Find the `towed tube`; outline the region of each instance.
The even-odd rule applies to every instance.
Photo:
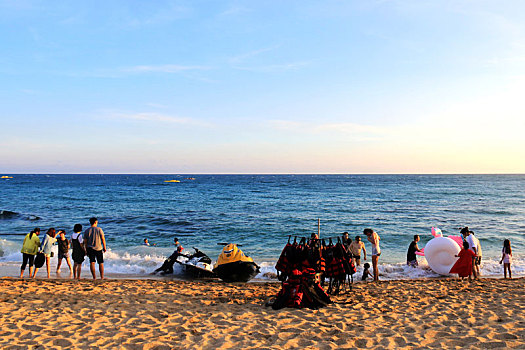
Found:
[[[424,255],[431,269],[435,272],[441,275],[449,275],[452,267],[458,259],[456,256],[461,250],[458,243],[454,239],[447,237],[439,237],[439,236],[430,240],[425,247]]]

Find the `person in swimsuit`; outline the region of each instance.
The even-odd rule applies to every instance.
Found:
[[[363,233],[367,236],[368,241],[372,244],[372,259],[373,269],[374,281],[378,281],[379,280],[378,275],[379,277],[378,264],[378,259],[381,253],[381,251],[379,245],[380,238],[378,234],[373,230],[369,228],[365,229],[364,229]]]
[[[360,236],[356,236],[354,241],[350,244],[349,249],[352,255],[352,257],[354,261],[355,266],[360,266],[360,262],[361,250],[363,251],[364,260],[366,260],[366,250],[364,242],[362,242]]]
[[[503,245],[502,253],[502,257],[500,261],[500,265],[501,264],[503,263],[504,271],[504,278],[507,278],[507,272],[508,270],[508,275],[510,280],[512,278],[511,274],[511,270],[510,268],[512,261],[512,255],[511,244],[510,240],[506,239],[505,238]]]

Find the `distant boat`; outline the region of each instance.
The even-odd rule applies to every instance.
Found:
[[[188,180],[195,180],[195,178],[193,177],[189,177],[184,179]]]
[[[163,182],[170,183],[178,183],[181,181],[179,180],[166,180]]]
[[[3,179],[11,179],[14,177],[8,176],[1,176],[0,178]]]

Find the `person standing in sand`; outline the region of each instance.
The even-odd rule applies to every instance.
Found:
[[[507,276],[507,270],[508,272],[509,279],[512,279],[511,271],[512,255],[511,243],[509,239],[505,239],[503,245],[502,253],[502,257],[500,261],[500,265],[501,264],[503,263],[504,271],[504,277],[506,280]]]
[[[372,244],[372,259],[373,269],[374,281],[378,281],[379,280],[378,275],[379,277],[378,266],[378,257],[379,257],[381,253],[379,245],[380,238],[378,234],[373,230],[369,228],[365,229],[364,229],[363,233],[367,236],[368,241]]]
[[[45,256],[45,260],[47,273],[47,278],[50,278],[50,258],[53,254],[52,251],[52,247],[53,245],[56,241],[56,231],[54,228],[50,228],[46,233],[41,245],[40,250]],[[35,268],[33,276],[33,278],[36,277],[37,272],[39,268]]]
[[[80,279],[81,271],[82,264],[85,258],[86,252],[83,244],[82,225],[76,223],[73,230],[74,232],[71,237],[72,247],[73,252],[72,253],[72,258],[74,262],[73,269],[74,279]]]
[[[40,243],[38,236],[40,232],[40,228],[35,228],[25,237],[21,251],[23,255],[23,262],[21,266],[20,278],[23,278],[23,276],[27,263],[29,263],[29,276],[31,277],[33,269],[35,255],[37,254]]]
[[[365,261],[366,259],[366,250],[364,242],[362,242],[360,236],[356,236],[354,241],[350,244],[349,249],[352,255],[352,257],[354,261],[355,266],[360,266],[360,262],[361,250],[363,250],[363,256]]]
[[[68,239],[66,237],[66,232],[63,230],[59,230],[57,239],[58,251],[58,257],[57,268],[56,273],[59,275],[62,262],[62,259],[65,259],[70,271],[70,277],[72,276],[73,272],[69,254],[70,243]]]
[[[468,242],[464,241],[463,243],[463,247],[460,251],[455,257],[460,257],[453,266],[450,271],[451,275],[457,273],[460,278],[468,277],[469,282],[472,278],[473,271],[472,266],[473,259],[475,255],[469,248]]]
[[[475,236],[474,231],[469,231],[470,233],[469,238],[471,235],[473,243],[476,248],[475,253],[477,256],[475,260],[473,262],[473,267],[475,271],[475,273],[477,277],[475,278],[480,278],[481,276],[480,266],[482,258],[482,252],[481,245],[479,239]]]
[[[460,232],[462,235],[464,240],[468,245],[473,254],[472,261],[472,278],[477,279],[478,277],[476,267],[475,269],[477,258],[477,245],[476,241],[477,239],[471,233],[471,232],[468,227],[463,227]]]
[[[84,247],[86,251],[90,261],[90,269],[93,279],[96,279],[95,260],[99,266],[100,279],[104,279],[104,262],[103,255],[106,251],[106,243],[104,233],[102,229],[98,227],[98,218],[93,217],[89,220],[91,226],[84,231],[83,239],[84,243]]]

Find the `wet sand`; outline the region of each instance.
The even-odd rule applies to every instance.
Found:
[[[462,348],[525,348],[525,280],[484,279],[472,283],[454,279],[436,279],[353,284],[353,291],[333,298],[335,303],[321,310],[293,309],[272,310],[264,305],[268,298],[275,295],[281,286],[277,283],[226,284],[218,281],[196,282],[165,280],[107,280],[103,281],[56,279],[21,280],[14,278],[1,278],[0,283],[0,349],[53,348],[193,349],[238,348],[266,349],[275,348],[283,349],[396,348],[418,349],[435,348],[455,349]]]

